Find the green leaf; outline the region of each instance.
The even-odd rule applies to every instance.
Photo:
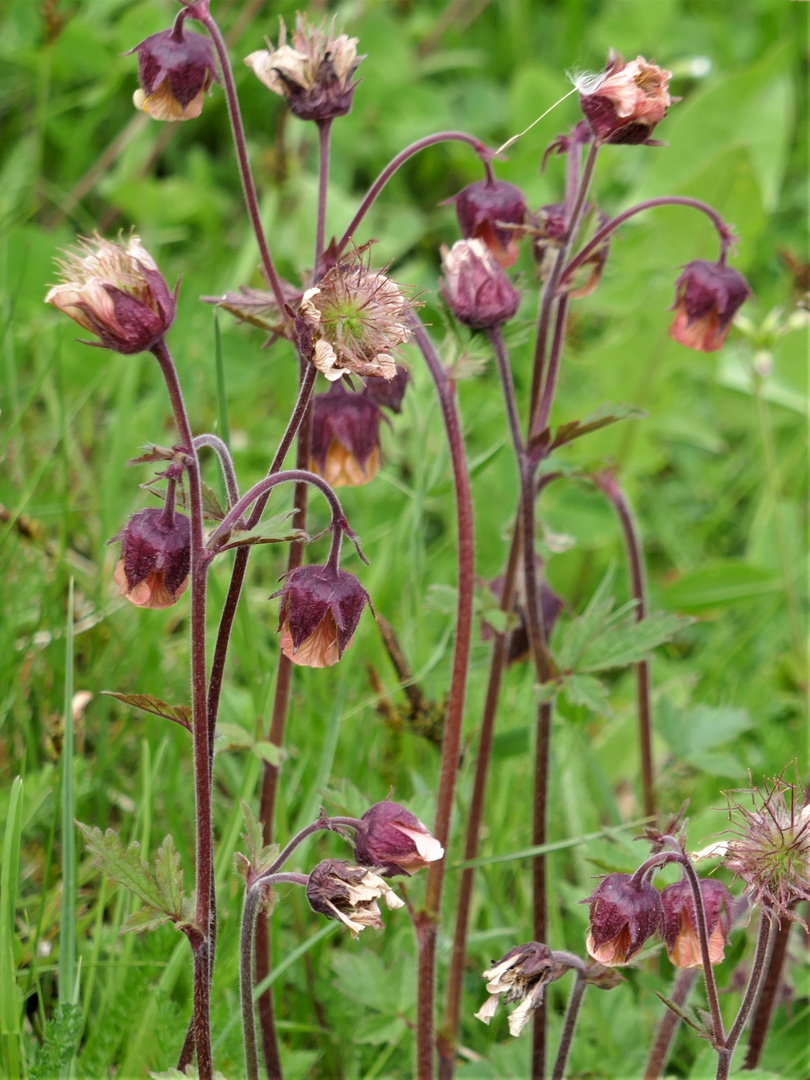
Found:
[[[694,613],[725,607],[777,591],[783,587],[781,578],[769,570],[735,560],[715,562],[691,573],[686,574],[663,590],[662,601],[667,608]]]
[[[61,1075],[63,1070],[71,1061],[78,1047],[84,1026],[84,1022],[81,1006],[74,1004],[63,1004],[58,1007],[52,1019],[46,1021],[42,1037],[42,1041],[37,1050],[35,1061],[29,1072],[29,1080],[50,1080]]]
[[[569,676],[563,679],[562,690],[570,704],[583,707],[604,716],[612,716],[612,711],[607,690],[600,680],[591,675],[582,674]]]
[[[257,741],[251,748],[251,752],[261,760],[275,767],[280,765],[282,758],[282,752],[279,746],[268,741]]]
[[[725,776],[737,776],[742,768],[740,763],[731,753],[718,753],[716,749],[735,740],[739,735],[754,726],[748,710],[724,706],[716,707],[701,705],[685,710],[678,709],[668,697],[662,697],[656,712],[656,727],[676,756],[705,771],[710,771]]]
[[[612,406],[605,404],[581,420],[575,420],[559,426],[552,436],[549,429],[538,437],[538,441],[542,443],[544,435],[547,442],[550,438],[546,454],[583,436],[626,419],[643,419],[647,415],[644,411],[627,404]]]
[[[127,888],[145,904],[154,908],[163,909],[162,897],[158,886],[147,865],[140,857],[140,844],[133,842],[125,849],[118,835],[110,828],[104,834],[98,827],[89,827],[77,821],[96,866],[113,880]]]
[[[105,695],[142,710],[170,720],[191,731],[192,708],[187,705],[172,706],[154,695],[136,694],[125,694],[109,691],[100,691]]]
[[[250,871],[254,874],[261,873],[277,859],[280,849],[278,845],[264,845],[262,824],[257,818],[249,804],[245,800],[240,800],[246,828],[242,835],[248,852],[247,856],[237,852],[234,856],[236,868],[239,875],[246,879]]]
[[[165,924],[173,921],[172,917],[165,911],[149,906],[144,906],[140,910],[129,915],[122,927],[120,933],[124,934],[133,932],[140,933],[156,929]]]
[[[184,899],[183,878],[180,856],[176,850],[172,836],[168,834],[158,850],[155,860],[155,875],[156,883],[164,902],[164,910],[172,913],[177,920],[181,920],[183,916],[183,903]]]
[[[202,502],[203,516],[208,520],[222,521],[227,514],[222,506],[216,493],[210,486],[202,481]]]
[[[655,647],[670,639],[691,620],[667,612],[656,612],[637,622],[634,613],[628,613],[621,622],[612,622],[609,633],[605,633],[590,642],[581,655],[577,668],[580,672],[593,672],[602,671],[635,663],[645,658]]]
[[[291,510],[262,521],[253,529],[240,531],[234,530],[230,531],[233,539],[218,550],[222,551],[237,547],[269,543],[296,542],[309,543],[309,536],[305,531],[287,524],[289,520],[297,511]]]

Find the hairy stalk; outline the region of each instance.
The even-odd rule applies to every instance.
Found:
[[[213,449],[218,458],[228,494],[228,509],[239,500],[239,489],[232,459],[227,446],[222,439],[213,434],[203,434],[192,440],[195,451],[205,447]]]
[[[592,474],[592,480],[605,495],[618,516],[622,529],[630,574],[632,593],[637,603],[635,614],[639,623],[647,616],[647,590],[642,541],[632,510],[624,493],[612,471]],[[636,664],[637,694],[644,814],[649,817],[655,817],[656,807],[652,753],[652,711],[650,677],[650,661],[642,660]]]
[[[261,887],[251,886],[245,894],[240,942],[240,984],[243,1036],[245,1052],[245,1066],[247,1080],[259,1080],[259,1064],[256,1037],[253,995],[254,978],[253,973],[253,941],[257,916],[262,896]]]
[[[273,293],[280,312],[284,313],[284,296],[281,282],[273,261],[263,228],[256,189],[247,152],[246,141],[239,103],[226,43],[213,16],[208,12],[207,4],[201,9],[190,8],[192,15],[200,21],[210,35],[219,59],[231,127],[248,215],[258,244],[264,274]]]
[[[463,715],[472,631],[474,582],[474,550],[473,513],[469,475],[454,385],[449,381],[430,338],[420,321],[413,316],[412,325],[415,339],[426,361],[438,394],[453,466],[458,535],[458,602],[452,675],[445,719],[434,834],[447,852],[454,794],[457,777]],[[424,909],[415,919],[418,950],[417,1051],[416,1069],[419,1080],[432,1080],[434,1073],[434,1012],[436,945],[446,862],[445,858],[431,863],[428,873]]]
[[[565,1070],[576,1030],[577,1022],[585,991],[588,984],[587,980],[578,970],[575,974],[575,980],[570,994],[552,1076],[552,1080],[564,1080]]]
[[[662,1080],[672,1042],[681,1020],[671,1008],[665,1008],[651,1047],[644,1075],[644,1080]],[[678,972],[669,998],[679,1009],[685,1005],[697,979],[698,973],[696,968],[678,970]]]
[[[324,250],[326,225],[326,207],[327,203],[330,160],[332,119],[318,122],[319,152],[319,171],[318,204],[314,264],[316,276],[318,262]]]
[[[771,936],[771,944],[759,995],[754,1009],[751,1030],[743,1066],[744,1070],[752,1070],[757,1068],[763,1052],[779,990],[782,984],[782,976],[790,934],[794,923],[788,919],[784,919]]]
[[[758,993],[768,951],[771,923],[770,915],[763,909],[760,915],[759,930],[752,967],[744,996],[737,1015],[721,1050],[718,1051],[718,1064],[716,1080],[728,1080],[734,1052]]]
[[[176,369],[164,339],[154,346],[153,351],[164,376],[182,447],[186,451],[191,529],[191,643],[192,725],[194,764],[196,841],[195,865],[196,903],[195,922],[199,935],[191,938],[194,960],[194,1037],[200,1080],[211,1080],[213,1072],[210,1025],[210,946],[212,919],[215,908],[213,869],[213,843],[206,668],[206,627],[205,622],[206,580],[209,557],[204,547],[201,478],[190,425]]]
[[[470,145],[483,163],[489,179],[493,177],[490,161],[491,154],[480,140],[463,132],[447,131],[422,138],[404,149],[385,167],[370,188],[338,244],[338,254],[342,252],[353,237],[358,227],[381,192],[391,178],[405,162],[418,153],[427,148],[444,142],[459,141]]]

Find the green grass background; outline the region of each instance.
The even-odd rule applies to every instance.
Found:
[[[145,442],[172,443],[173,429],[158,370],[149,356],[120,357],[76,343],[75,326],[42,305],[55,251],[97,228],[109,236],[134,226],[170,281],[182,275],[178,318],[170,337],[196,432],[217,429],[214,316],[197,298],[258,281],[256,247],[245,223],[222,93],[216,86],[198,122],[164,127],[132,112],[137,62],[120,54],[170,23],[176,6],[157,0],[0,1],[0,320],[2,347],[0,439],[0,822],[5,822],[0,903],[0,1067],[7,1076],[135,1077],[172,1064],[182,1042],[191,997],[187,944],[168,927],[140,938],[118,935],[134,901],[90,866],[80,842],[71,855],[66,819],[115,829],[150,855],[171,831],[191,877],[193,791],[187,733],[97,694],[102,689],[156,694],[175,703],[188,698],[188,600],[165,612],[139,612],[115,596],[109,540],[135,509],[150,504],[143,467],[125,468]],[[574,302],[554,421],[580,418],[605,402],[636,404],[649,415],[587,438],[563,455],[573,465],[615,462],[638,513],[649,563],[652,606],[698,617],[653,663],[659,800],[668,812],[691,798],[690,842],[696,846],[725,823],[722,792],[808,761],[804,703],[806,439],[806,341],[796,332],[773,349],[773,371],[757,396],[751,373],[753,346],[735,331],[721,354],[687,352],[666,337],[674,281],[684,261],[715,257],[716,243],[706,219],[672,207],[634,220],[615,238],[603,282],[594,297]],[[665,192],[707,199],[734,225],[741,242],[735,264],[752,282],[754,323],[798,298],[783,252],[805,261],[806,4],[774,0],[410,0],[355,0],[333,10],[366,55],[352,115],[335,124],[328,230],[341,234],[365,188],[403,144],[443,128],[464,129],[498,146],[568,91],[566,68],[600,69],[609,47],[654,59],[674,71],[673,91],[683,97],[657,131],[667,148],[607,147],[600,157],[593,193],[607,213]],[[397,632],[424,693],[440,700],[448,687],[455,573],[452,485],[440,414],[417,354],[404,411],[383,434],[385,467],[371,486],[345,491],[344,505],[371,564],[344,556]],[[272,917],[280,1024],[288,1077],[411,1077],[415,943],[402,912],[356,943],[330,930],[291,887]],[[376,713],[366,665],[373,664],[395,702],[402,696],[369,614],[340,666],[327,672],[296,671],[278,821],[282,839],[326,810],[354,814],[390,792],[430,822],[439,758],[414,735],[389,731]],[[233,58],[270,245],[285,277],[312,264],[316,137],[240,64],[296,5],[219,1],[211,5],[234,40]],[[554,725],[550,838],[570,840],[641,817],[632,673],[614,673],[609,718],[563,704]],[[375,260],[418,291],[443,354],[487,351],[451,325],[436,295],[439,245],[457,239],[453,210],[442,202],[480,174],[472,153],[457,144],[428,150],[390,183],[357,239],[378,238]],[[479,970],[531,932],[529,862],[509,858],[477,873],[459,1077],[525,1077],[529,1040],[511,1040],[501,1017],[488,1030],[471,1017],[483,999]],[[263,475],[294,401],[297,366],[286,343],[264,351],[260,333],[223,318],[222,337],[232,441],[243,487]],[[256,803],[261,761],[244,750],[218,756],[215,804],[222,927],[214,998],[215,1060],[228,1078],[242,1075],[237,966],[239,887],[230,863],[242,826],[239,798]],[[477,572],[491,578],[502,570],[518,490],[495,372],[489,363],[458,389],[475,488]],[[549,579],[572,613],[581,609],[609,567],[616,566],[619,602],[628,594],[618,527],[599,494],[576,480],[553,485],[541,502]],[[638,1076],[673,973],[660,952],[628,973],[625,986],[586,999],[571,1075]],[[275,587],[286,553],[270,547],[256,553],[234,635],[221,717],[257,736],[267,728],[277,655]],[[507,855],[530,845],[533,697],[531,672],[513,667],[503,686],[481,855]],[[646,851],[629,830],[552,855],[551,946],[581,952],[594,874],[636,866]],[[571,97],[512,148],[497,174],[522,186],[533,209],[561,197],[562,160],[539,172],[543,148],[579,116]],[[790,968],[791,1009],[779,1009],[765,1062],[774,1075],[807,1075],[808,954],[797,936]],[[490,649],[475,635],[455,821],[464,821]],[[518,394],[527,395],[536,292],[530,259],[517,264],[526,300],[508,333]],[[714,1073],[704,1044],[680,1035],[671,1075],[703,1078]],[[73,768],[63,722],[69,685],[94,695],[76,724]],[[730,987],[751,951],[747,933],[737,930],[718,978]],[[294,868],[348,852],[337,837],[308,841]],[[211,626],[229,580],[225,558],[211,573]],[[448,853],[446,910],[453,911],[460,828]],[[559,1029],[566,985],[552,990],[552,1033]],[[73,638],[66,634],[69,579],[75,580]],[[440,979],[446,970],[451,922],[440,937]],[[312,531],[326,521],[324,505],[314,501]],[[699,57],[711,62],[705,77],[689,74]],[[406,887],[419,904],[422,881]],[[325,557],[325,539],[308,556]]]

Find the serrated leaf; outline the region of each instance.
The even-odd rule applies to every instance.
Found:
[[[258,758],[274,767],[278,767],[281,761],[281,747],[268,741],[258,741],[251,748],[251,752]]]
[[[159,928],[167,923],[173,922],[172,917],[166,912],[148,905],[143,907],[138,911],[129,915],[122,927],[121,934],[132,933],[141,933]]]
[[[145,463],[154,463],[160,461],[165,461],[174,462],[177,457],[177,451],[170,448],[163,447],[156,444],[146,444],[144,447],[144,453],[140,456],[129,460],[126,464],[129,467]]]
[[[571,421],[558,427],[549,445],[549,452],[562,446],[568,444],[585,435],[620,421],[630,419],[643,419],[646,415],[644,411],[633,406],[624,404],[615,406],[604,405],[581,420]]]
[[[298,511],[290,510],[262,521],[252,530],[232,530],[232,539],[218,550],[226,550],[237,547],[268,543],[297,542],[309,543],[309,535],[303,530],[287,524],[288,520]]]
[[[561,689],[561,684],[556,678],[545,683],[535,685],[535,698],[537,703],[548,702],[553,701]]]
[[[639,621],[631,614],[620,622],[610,625],[610,632],[602,634],[590,642],[583,652],[577,665],[577,671],[583,673],[603,671],[635,663],[645,658],[652,650],[666,641],[671,640],[680,629],[689,624],[691,620],[665,612],[656,612]]]
[[[171,912],[178,920],[182,919],[184,894],[183,887],[183,873],[180,856],[176,850],[172,836],[167,834],[157,853],[155,860],[155,877],[156,883],[164,902],[165,910]]]
[[[89,827],[77,821],[96,866],[113,880],[127,888],[145,904],[151,907],[161,909],[163,905],[159,888],[146,863],[140,859],[140,845],[134,841],[125,849],[118,835],[110,828],[104,834],[98,827]]]
[[[615,573],[612,567],[605,575],[582,614],[577,618],[568,622],[559,621],[552,636],[551,649],[558,668],[563,671],[572,670],[590,641],[600,633],[610,615],[614,605],[614,599],[611,594]]]
[[[263,827],[250,806],[245,800],[239,800],[245,823],[245,832],[242,834],[246,844],[249,859],[252,865],[256,865],[263,846]]]
[[[100,691],[105,695],[142,710],[170,720],[191,731],[192,710],[190,706],[184,705],[173,706],[167,703],[153,695],[139,694],[125,694],[109,691]]]
[[[218,497],[214,490],[202,481],[202,511],[205,519],[219,521],[223,520],[226,515],[226,511],[222,507]]]
[[[563,692],[568,701],[573,705],[583,707],[604,716],[612,716],[612,711],[607,690],[600,680],[591,675],[581,674],[576,674],[566,677],[563,681]]]
[[[50,1080],[61,1075],[63,1070],[71,1061],[77,1048],[84,1028],[84,1021],[81,1006],[72,1004],[62,1004],[57,1009],[53,1017],[46,1021],[41,1042],[37,1049],[35,1060],[28,1074],[30,1080]]]

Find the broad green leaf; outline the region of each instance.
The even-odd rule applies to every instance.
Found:
[[[127,888],[145,904],[154,908],[163,908],[162,897],[158,886],[147,865],[140,857],[140,845],[134,841],[125,849],[118,835],[110,828],[104,834],[98,827],[92,827],[76,822],[82,832],[95,865],[112,879]]]
[[[569,702],[573,705],[581,706],[601,715],[608,716],[612,715],[608,692],[606,688],[600,680],[591,675],[577,674],[566,677],[562,684],[562,691]]]
[[[747,710],[733,707],[700,705],[686,710],[679,710],[668,698],[662,697],[656,712],[656,727],[676,755],[686,760],[693,759],[700,762],[702,768],[707,768],[702,762],[704,752],[731,742],[740,734],[753,726],[753,722]]]
[[[668,640],[691,621],[680,616],[664,612],[655,612],[638,622],[633,613],[619,622],[613,623],[607,632],[592,640],[584,650],[577,665],[577,671],[590,672],[604,671],[634,663],[646,657],[654,648]]]
[[[190,731],[191,729],[192,710],[190,706],[184,705],[172,706],[154,695],[138,694],[125,694],[109,691],[102,691],[103,694],[142,710],[173,721]]]
[[[168,834],[158,850],[155,860],[155,877],[157,885],[164,902],[164,908],[167,912],[171,912],[178,920],[182,919],[184,894],[183,887],[183,875],[180,856],[176,850],[172,836]]]
[[[664,588],[661,599],[666,608],[695,613],[724,607],[774,592],[782,588],[781,578],[769,570],[735,560],[728,560],[701,567],[696,571],[683,575],[680,579]]]

